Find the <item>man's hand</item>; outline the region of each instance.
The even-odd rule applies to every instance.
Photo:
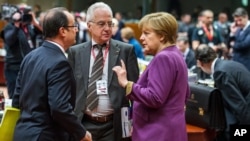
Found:
[[[21,16],[22,16],[19,12],[15,12],[17,13],[13,14],[12,19],[14,24],[18,29],[20,27],[21,21]]]
[[[239,27],[237,26],[235,22],[231,24],[230,29],[230,33],[231,35],[235,35],[235,34]]]
[[[91,133],[87,131],[84,138],[80,140],[83,141],[92,141],[92,137]]]

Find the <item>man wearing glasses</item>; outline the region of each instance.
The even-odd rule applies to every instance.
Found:
[[[16,83],[16,87],[12,102],[13,107],[20,108],[21,113],[20,118],[17,122],[14,135],[14,141],[46,141],[50,140],[57,141],[69,141],[69,139],[80,141],[92,141],[91,135],[82,125],[73,111],[75,106],[76,88],[73,72],[67,59],[64,53],[69,47],[75,43],[75,37],[78,30],[75,24],[73,15],[63,8],[55,8],[48,11],[45,15],[43,23],[43,33],[45,40],[40,47],[26,55],[22,63]]]
[[[91,134],[94,141],[117,141],[128,140],[131,138],[122,138],[121,108],[125,107],[129,107],[129,102],[125,96],[125,89],[119,86],[117,76],[112,70],[113,67],[117,65],[121,65],[121,59],[124,60],[127,67],[127,75],[129,80],[134,81],[138,80],[139,72],[136,55],[135,55],[132,45],[127,44],[116,40],[111,39],[112,35],[112,29],[113,25],[112,20],[112,10],[108,5],[102,2],[97,2],[90,6],[87,11],[86,20],[90,34],[91,34],[92,40],[81,44],[76,45],[70,48],[68,52],[68,58],[73,69],[77,84],[77,89],[76,106],[75,111],[82,123]],[[101,63],[97,61],[101,59]],[[98,63],[100,66],[96,67]]]

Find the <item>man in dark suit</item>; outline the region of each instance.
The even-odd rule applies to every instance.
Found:
[[[128,79],[135,82],[139,76],[139,72],[136,55],[132,45],[111,39],[113,22],[112,24],[112,12],[110,7],[106,4],[102,2],[97,2],[88,8],[86,20],[88,25],[89,32],[91,32],[92,40],[88,42],[76,45],[70,48],[68,52],[68,58],[74,71],[77,84],[77,94],[75,111],[79,118],[88,131],[92,133],[93,140],[98,141],[122,141],[121,107],[129,107],[129,102],[125,95],[125,89],[118,84],[118,80],[112,69],[115,65],[120,65],[121,59],[124,60],[127,67]],[[93,82],[97,86],[101,81],[104,89],[103,93],[94,92],[92,93],[87,91],[91,88],[88,88],[91,83],[92,74],[91,73],[94,67],[94,62],[101,50],[103,54],[103,65],[98,68],[103,68],[100,79]],[[98,100],[98,104],[91,110],[88,98],[93,94]],[[96,45],[104,45],[102,50],[95,48]],[[127,140],[128,138],[123,139]]]
[[[188,37],[184,35],[180,35],[182,36],[178,36],[176,44],[178,48],[183,54],[183,56],[184,58],[188,69],[194,68],[196,65],[196,61],[194,52],[189,46]]]
[[[197,66],[201,68],[205,72],[213,75],[214,82],[216,87],[221,91],[225,110],[225,114],[227,123],[227,126],[223,134],[218,134],[218,141],[229,141],[229,133],[230,125],[242,125],[250,124],[250,84],[249,86],[250,80],[250,73],[245,66],[240,63],[230,60],[222,60],[218,58],[216,52],[212,48],[205,45],[200,45],[195,52],[195,56],[197,60]]]
[[[75,81],[72,69],[65,55],[65,50],[75,43],[75,35],[78,30],[73,17],[65,8],[55,8],[48,11],[44,17],[43,28],[45,40],[42,46],[31,52],[25,57],[22,63],[17,80],[16,87],[13,99],[13,107],[20,108],[21,112],[20,118],[17,122],[14,134],[14,141],[43,141],[47,140],[60,141],[69,141],[69,139],[74,139],[78,141],[91,141],[91,134],[85,130],[81,123],[77,118],[73,110],[75,105],[76,90],[75,87]]]
[[[247,11],[243,8],[239,7],[241,8],[237,8],[233,14],[234,19],[234,23],[232,25],[231,30],[231,34],[230,32],[231,37],[232,53],[233,60],[241,63],[245,66],[246,66],[249,71],[250,71],[250,26],[249,26],[250,24]]]

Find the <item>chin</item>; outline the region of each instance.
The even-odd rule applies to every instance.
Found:
[[[145,51],[145,54],[155,56],[155,53],[151,51]]]

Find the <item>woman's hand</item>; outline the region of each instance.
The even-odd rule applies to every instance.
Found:
[[[87,131],[85,137],[80,141],[92,141],[92,137],[91,133]]]
[[[126,67],[122,59],[121,62],[121,66],[117,66],[113,67],[112,71],[113,70],[115,72],[116,72],[118,79],[118,81],[121,87],[122,86],[124,88],[125,88],[128,82],[127,77]]]

